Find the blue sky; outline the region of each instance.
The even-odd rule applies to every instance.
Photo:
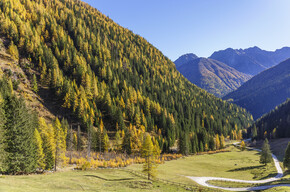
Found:
[[[266,50],[274,50],[286,46],[290,46],[290,0],[84,0],[120,25],[133,31],[133,32],[142,36],[160,50],[173,61],[183,54],[188,53],[194,53],[199,56],[206,57],[210,56],[214,51],[224,49],[229,47],[236,48],[246,48],[256,46]]]

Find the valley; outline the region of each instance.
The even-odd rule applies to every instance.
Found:
[[[173,191],[216,192],[229,191],[286,191],[290,189],[290,48],[286,46],[288,37],[281,38],[283,42],[267,46],[271,52],[255,46],[269,41],[252,41],[259,38],[243,37],[246,33],[243,24],[250,24],[241,13],[236,15],[225,10],[229,6],[231,11],[242,8],[240,0],[218,4],[196,0],[185,4],[175,1],[165,4],[150,0],[142,2],[119,2],[79,0],[0,0],[0,192],[61,191]],[[226,48],[236,45],[249,48],[240,49]],[[241,19],[238,26],[232,27],[236,18]],[[229,37],[245,31],[234,40]],[[194,18],[195,22],[183,23],[188,19]],[[210,57],[198,57],[211,53]],[[171,59],[181,54],[176,61]],[[211,23],[212,19],[217,19],[217,23]],[[252,2],[243,2],[250,6]],[[137,27],[130,28],[130,23]],[[207,22],[207,15],[211,15]],[[231,39],[227,44],[226,39]]]

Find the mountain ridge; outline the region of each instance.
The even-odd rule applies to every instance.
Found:
[[[278,105],[285,101],[286,99],[290,97],[290,91],[289,87],[290,81],[290,59],[287,59],[279,64],[266,70],[255,76],[251,79],[242,85],[241,87],[222,98],[225,99],[232,100],[232,102],[239,105],[244,107],[248,110],[253,114],[254,120],[273,109]]]
[[[193,58],[190,60],[187,59],[185,63],[181,63],[180,61],[183,61],[182,56],[178,59],[180,64],[176,66],[177,70],[183,74],[189,81],[217,96],[220,97],[236,89],[246,81],[251,78],[251,76],[240,72],[231,67],[230,67],[223,63],[212,59],[206,58],[200,57],[202,58]]]
[[[263,50],[256,46],[245,49],[239,49],[227,48],[227,49],[214,52],[209,58],[211,58],[222,62],[236,69],[241,72],[252,75],[255,75],[268,68],[274,66],[283,61],[289,58],[290,58],[290,47],[283,47],[274,51],[269,51]]]

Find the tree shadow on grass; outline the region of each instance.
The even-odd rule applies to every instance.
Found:
[[[109,179],[94,175],[83,175],[87,177],[92,177],[100,179],[106,181],[121,181],[134,180],[134,178],[128,178],[114,179]]]
[[[251,166],[238,168],[229,170],[226,172],[230,172],[243,171],[250,170],[258,168],[261,168],[265,166],[263,165],[260,165],[256,166]]]

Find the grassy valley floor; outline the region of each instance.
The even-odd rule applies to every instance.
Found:
[[[0,191],[16,192],[53,191],[126,191],[164,191],[168,192],[172,191],[188,191],[183,187],[177,186],[154,181],[148,181],[144,178],[135,175],[125,170],[111,169],[101,169],[86,171],[67,170],[55,173],[49,173],[42,175],[16,176],[0,176]],[[259,162],[259,153],[256,151],[241,151],[234,147],[230,147],[230,152],[216,153],[218,154],[194,155],[166,162],[158,166],[157,171],[157,177],[163,179],[186,184],[193,187],[194,191],[210,191],[208,192],[218,191],[215,189],[208,189],[198,185],[193,181],[184,176],[209,176],[250,180],[256,180],[265,179],[276,175],[276,170],[273,164],[262,166]],[[142,165],[132,165],[126,168],[140,172],[142,169]],[[283,187],[266,190],[267,192],[283,190],[285,191]],[[235,183],[217,183],[222,186],[233,185],[238,185]],[[240,184],[242,188],[245,184]]]

